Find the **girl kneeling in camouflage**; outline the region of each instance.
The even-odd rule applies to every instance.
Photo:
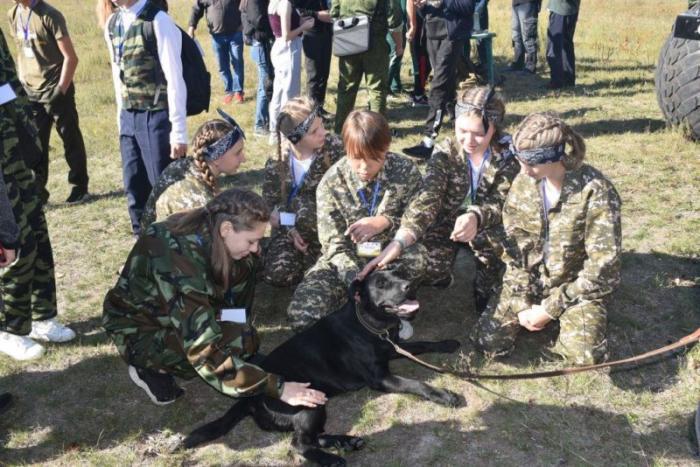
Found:
[[[385,250],[363,273],[377,265],[383,267],[400,254],[402,248],[420,239],[428,250],[428,263],[425,280],[427,284],[446,287],[452,283],[452,269],[459,242],[469,242],[476,258],[476,273],[474,288],[476,308],[479,313],[483,312],[489,297],[498,289],[505,266],[501,260],[503,232],[501,220],[502,206],[512,182],[520,167],[509,149],[511,137],[503,133],[500,127],[505,115],[505,103],[488,87],[474,87],[462,94],[456,105],[455,136],[436,146],[429,162],[420,193],[413,200],[402,217],[401,226],[393,241]]]
[[[221,393],[235,397],[265,393],[293,405],[313,406],[325,403],[325,394],[308,388],[308,384],[284,382],[277,376],[266,372],[247,361],[258,351],[259,341],[256,331],[250,324],[250,315],[256,277],[247,269],[239,269],[238,261],[258,252],[260,239],[268,226],[269,213],[261,197],[249,191],[232,189],[220,194],[203,207],[175,214],[164,222],[151,225],[134,245],[115,287],[108,292],[104,302],[103,325],[129,366],[129,374],[134,383],[145,390],[154,403],[162,405],[172,402],[184,392],[175,382],[174,376],[190,379],[198,376]]]
[[[308,325],[341,306],[347,299],[347,288],[370,259],[377,256],[398,228],[398,222],[406,206],[417,191],[420,183],[420,175],[413,163],[388,151],[391,143],[391,134],[387,121],[379,113],[368,111],[354,111],[347,118],[343,126],[342,136],[347,155],[329,169],[323,177],[317,189],[317,213],[318,233],[323,253],[317,262],[306,274],[294,293],[288,312],[293,327],[297,329]],[[399,274],[411,281],[419,281],[425,268],[425,249],[419,244],[406,250],[396,267]]]
[[[317,109],[308,97],[297,97],[287,102],[278,117],[278,149],[276,157],[270,157],[265,166],[263,188],[263,197],[272,212],[270,222],[273,229],[270,242],[266,249],[263,279],[270,284],[278,286],[293,286],[300,282],[305,271],[313,265],[320,255],[321,247],[318,238],[316,214],[316,189],[326,170],[343,156],[344,150],[339,137],[325,130]]]
[[[218,119],[209,120],[199,127],[192,140],[193,156],[180,159],[173,162],[162,172],[147,201],[141,219],[141,230],[145,231],[151,223],[161,220],[176,212],[203,206],[219,192],[217,178],[222,175],[234,175],[245,160],[244,146],[245,134],[232,117],[219,109],[217,110],[224,120]]]
[[[520,125],[514,137],[514,144],[521,171],[514,181],[503,208],[503,222],[506,234],[504,259],[507,265],[500,294],[492,298],[472,333],[472,339],[486,354],[499,355],[510,353],[521,327],[533,332],[542,330],[550,321],[559,320],[559,337],[551,351],[545,351],[548,357],[564,358],[576,364],[587,364],[606,360],[607,354],[605,300],[618,285],[620,276],[621,229],[620,218],[621,201],[612,183],[599,171],[583,162],[586,147],[581,136],[553,114],[530,114]]]

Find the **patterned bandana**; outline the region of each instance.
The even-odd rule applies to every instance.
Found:
[[[557,146],[538,148],[527,150],[517,151],[514,147],[512,148],[517,158],[528,165],[532,166],[542,164],[547,164],[560,161],[565,156],[565,145],[561,144]]]
[[[491,86],[482,106],[478,106],[472,103],[457,102],[455,109],[455,121],[462,115],[471,111],[478,111],[482,116],[482,121],[485,133],[489,128],[489,121],[496,122],[500,120],[500,115],[489,114],[486,109],[487,106],[491,99],[495,94],[495,89]]]
[[[309,130],[313,122],[318,114],[318,106],[300,123],[288,134],[283,133],[286,138],[293,144],[297,144],[306,134]],[[279,122],[278,125],[279,128]]]
[[[221,117],[235,128],[218,140],[207,147],[204,153],[205,160],[212,161],[219,159],[221,157],[237,143],[241,138],[245,139],[245,135],[242,129],[232,117],[219,108],[217,110]]]

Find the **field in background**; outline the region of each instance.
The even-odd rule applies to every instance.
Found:
[[[106,47],[94,20],[92,0],[52,0],[64,12],[81,61],[76,79],[78,106],[89,156],[91,202],[71,207],[61,204],[68,194],[65,163],[57,134],[52,139],[50,190],[52,194],[47,214],[56,260],[60,318],[81,334],[73,343],[51,346],[42,361],[24,364],[0,356],[0,390],[14,393],[19,401],[0,421],[0,464],[288,465],[299,460],[290,457],[288,435],[260,432],[249,419],[219,442],[189,453],[167,454],[169,439],[221,414],[232,402],[198,381],[185,382],[186,397],[167,408],[155,407],[127,377],[126,368],[100,327],[102,299],[112,285],[132,243],[121,177],[113,91]],[[589,0],[584,2],[575,37],[577,56],[577,87],[555,95],[542,89],[549,75],[542,59],[538,76],[507,76],[501,90],[507,102],[509,131],[530,111],[555,110],[587,138],[588,159],[614,181],[623,199],[623,281],[609,308],[611,357],[626,357],[664,345],[694,330],[700,323],[700,203],[700,146],[683,140],[678,131],[666,129],[655,100],[653,75],[658,52],[676,14],[684,9],[685,0]],[[700,395],[700,348],[622,374],[594,373],[536,381],[473,384],[397,361],[395,373],[416,377],[465,394],[469,406],[450,410],[409,396],[385,395],[365,390],[330,401],[328,431],[366,436],[366,450],[346,456],[353,465],[436,465],[689,465],[695,463],[688,440],[688,421]],[[446,291],[421,290],[423,311],[414,324],[418,339],[454,338],[463,343],[461,356],[427,358],[442,363],[463,362],[488,372],[509,372],[548,368],[540,362],[537,350],[553,333],[523,336],[513,357],[497,362],[484,362],[472,353],[465,334],[476,319],[471,300],[472,259],[463,253],[458,260],[457,285]],[[262,285],[257,292],[256,319],[265,352],[290,334],[284,315],[290,293]],[[394,150],[417,143],[426,111],[391,100],[388,119],[399,132]],[[510,0],[492,0],[489,6],[498,68],[503,68],[510,58]],[[260,189],[262,164],[272,151],[265,141],[251,138],[247,142],[247,161],[230,183]],[[226,108],[252,134],[256,70],[246,47],[246,103]],[[197,29],[213,79],[212,112],[188,120],[189,135],[213,112],[222,95],[205,25]],[[187,23],[190,1],[170,0],[172,12],[181,26]],[[333,64],[327,109],[334,110],[338,68]],[[543,57],[547,12],[540,13],[540,50]],[[404,57],[403,82],[410,88],[410,57]],[[358,106],[367,102],[361,91]]]

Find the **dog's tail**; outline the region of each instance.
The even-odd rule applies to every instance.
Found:
[[[249,400],[245,399],[237,402],[221,417],[196,429],[183,440],[180,446],[183,449],[189,449],[214,440],[225,435],[250,413],[250,404]]]

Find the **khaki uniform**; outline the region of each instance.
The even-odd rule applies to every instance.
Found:
[[[519,165],[508,149],[494,149],[507,147],[511,137],[505,135],[492,150],[472,199],[470,165],[465,154],[457,148],[454,141],[447,139],[436,148],[429,162],[420,193],[411,203],[402,219],[402,227],[411,231],[417,238],[421,238],[428,251],[428,265],[426,273],[426,283],[438,282],[449,277],[459,244],[449,239],[458,216],[467,212],[475,212],[480,219],[479,232],[470,245],[476,259],[476,275],[474,289],[477,297],[489,297],[499,286],[504,267],[501,260],[503,233],[501,221],[501,210],[512,181],[519,171]]]
[[[316,209],[316,191],[319,183],[329,167],[344,156],[344,148],[342,142],[337,135],[328,132],[324,145],[317,153],[296,195],[290,199],[293,185],[292,174],[289,168],[289,142],[282,146],[283,162],[270,157],[264,166],[263,197],[271,211],[290,212],[296,215],[294,228],[309,245],[306,256],[296,249],[287,235],[291,227],[281,226],[273,230],[269,244],[265,252],[265,261],[263,275],[263,280],[275,286],[293,286],[300,282],[305,271],[315,264],[321,253],[321,246],[318,239]],[[284,177],[285,185],[284,194],[282,188],[281,177]]]
[[[542,183],[522,174],[515,179],[503,209],[503,222],[507,236],[504,255],[507,266],[500,295],[490,301],[487,310],[480,318],[471,337],[484,351],[494,354],[504,354],[511,351],[516,337],[521,328],[518,323],[517,314],[535,304],[541,304],[547,313],[560,324],[560,333],[553,351],[578,364],[592,363],[604,359],[607,351],[605,298],[616,288],[620,280],[621,230],[620,216],[621,201],[613,185],[597,169],[585,164],[578,169],[567,172],[557,205],[551,208],[546,220],[543,211]]]
[[[163,223],[155,223],[148,228],[135,244],[116,284],[106,295],[103,314],[103,326],[126,362],[137,367],[161,371],[189,380],[198,376],[221,393],[231,396],[251,396],[262,392],[279,398],[281,382],[277,377],[246,361],[258,351],[259,339],[250,319],[255,283],[255,270],[234,264],[230,288],[226,290],[216,285],[212,276],[210,262],[211,241],[208,231],[179,236],[172,234]],[[228,322],[222,315],[222,309],[241,308],[246,310],[247,323]]]
[[[322,246],[322,255],[314,266],[305,275],[295,292],[288,309],[288,314],[293,326],[297,329],[310,324],[341,306],[347,300],[347,289],[358,273],[372,258],[358,257],[357,246],[344,233],[351,224],[369,215],[367,205],[362,202],[358,191],[362,189],[368,205],[378,185],[374,215],[386,217],[393,225],[370,240],[381,243],[383,248],[392,238],[399,225],[400,218],[406,206],[419,189],[420,175],[413,163],[390,152],[386,157],[385,164],[373,182],[363,182],[352,171],[347,158],[342,159],[327,171],[317,189],[317,212],[319,240]],[[421,280],[425,269],[425,248],[418,243],[406,250],[399,259],[390,265],[403,277],[416,283]]]

